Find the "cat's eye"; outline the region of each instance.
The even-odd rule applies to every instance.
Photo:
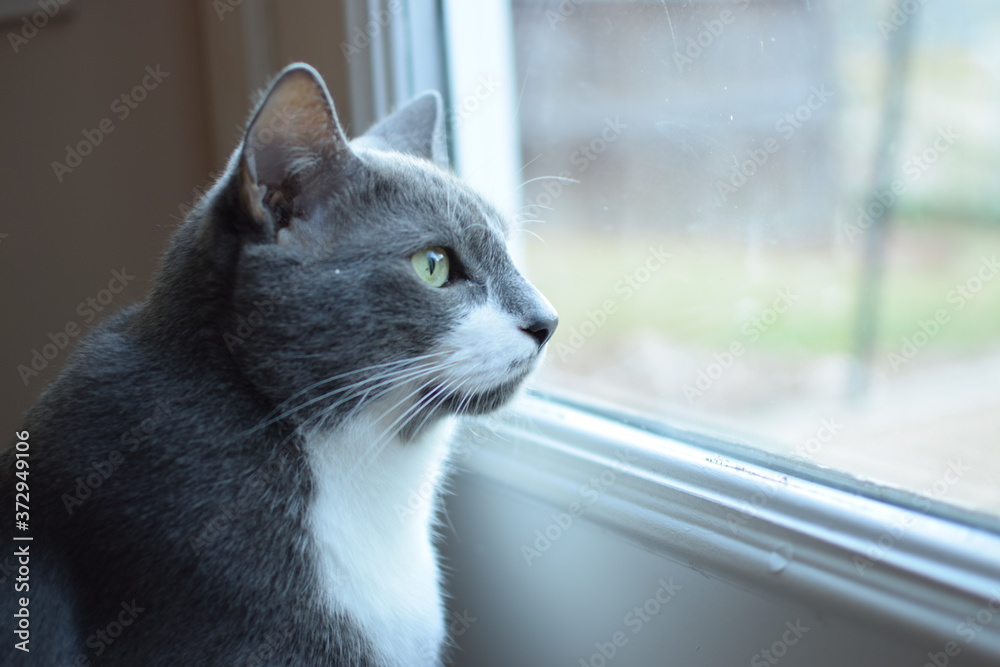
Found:
[[[411,261],[416,272],[425,282],[434,287],[442,287],[450,281],[451,275],[451,264],[449,255],[446,249],[439,247],[429,247],[412,254]]]

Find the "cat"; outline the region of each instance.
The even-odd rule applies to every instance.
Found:
[[[408,667],[443,664],[448,645],[434,537],[438,500],[456,419],[495,410],[509,401],[538,363],[558,322],[554,309],[516,269],[506,248],[507,222],[502,214],[448,171],[443,106],[437,93],[425,93],[349,143],[321,77],[310,66],[296,63],[279,74],[263,97],[225,171],[176,232],[147,300],[112,317],[79,344],[60,376],[42,394],[17,436],[27,454],[30,521],[27,532],[14,531],[14,446],[2,452],[3,543],[29,549],[30,582],[0,605],[6,625],[23,608],[30,617],[26,654],[6,635],[0,654],[3,665],[322,665]]]

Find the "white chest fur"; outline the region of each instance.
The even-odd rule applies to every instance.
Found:
[[[444,616],[436,554],[431,542],[439,485],[444,472],[453,425],[449,419],[426,431],[418,440],[402,443],[393,439],[376,453],[370,450],[380,433],[359,423],[326,438],[311,438],[306,445],[316,482],[314,501],[309,510],[310,530],[318,548],[320,577],[332,611],[345,612],[361,625],[385,665],[408,667],[438,665],[438,652],[445,635]]]

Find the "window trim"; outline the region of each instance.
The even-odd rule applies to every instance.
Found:
[[[367,128],[419,93],[432,88],[443,93],[446,88],[445,54],[443,45],[441,9],[437,0],[350,0],[344,3],[345,37],[348,41],[364,34],[368,44],[348,61],[351,96],[351,111],[354,125],[359,128]]]
[[[737,585],[830,612],[880,628],[918,646],[957,643],[964,654],[1000,662],[1000,624],[987,625],[967,644],[957,629],[965,618],[987,608],[995,618],[1000,610],[1000,536],[967,525],[777,471],[681,438],[655,433],[596,412],[573,401],[532,392],[487,430],[470,424],[463,436],[474,452],[463,469],[566,513],[584,496],[580,492],[586,482],[610,470],[615,480],[578,514],[672,561]],[[890,546],[873,559],[867,550],[881,540]],[[854,559],[859,555],[872,563],[862,571]]]
[[[513,45],[513,29],[510,3],[505,0],[441,0],[444,25],[443,35],[447,51],[449,136],[451,140],[455,171],[469,184],[509,216],[514,216],[521,208],[519,178],[521,172],[520,137],[517,119],[519,100]]]
[[[550,392],[539,392],[554,401],[583,407],[591,413],[613,421],[618,421],[670,439],[674,439],[762,467],[777,473],[815,483],[854,495],[861,495],[882,502],[1000,535],[1000,516],[949,503],[942,499],[935,499],[921,493],[852,475],[850,471],[821,465],[807,459],[773,452],[765,442],[756,441],[744,434],[725,430],[701,421],[685,420],[676,413],[664,415],[659,419],[647,415],[630,412],[622,408],[602,404],[584,395],[574,394],[560,387],[552,387]]]
[[[510,5],[504,0],[476,0],[475,4],[462,0],[347,0],[344,5],[345,39],[361,33],[369,40],[368,46],[348,62],[352,122],[358,128],[367,128],[416,95],[428,89],[438,90],[444,99],[450,151],[455,172],[511,217],[520,209],[518,179],[520,159],[514,62]],[[462,29],[470,24],[491,26],[491,31]]]

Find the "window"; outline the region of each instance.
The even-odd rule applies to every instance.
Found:
[[[1000,12],[989,3],[678,2],[512,1],[511,8],[521,162],[523,239],[528,273],[562,313],[542,385],[668,421],[692,424],[780,457],[797,470],[832,471],[977,513],[1000,515],[1000,422],[996,393],[1000,376],[1000,207],[995,192],[1000,160],[998,62],[994,38]]]

